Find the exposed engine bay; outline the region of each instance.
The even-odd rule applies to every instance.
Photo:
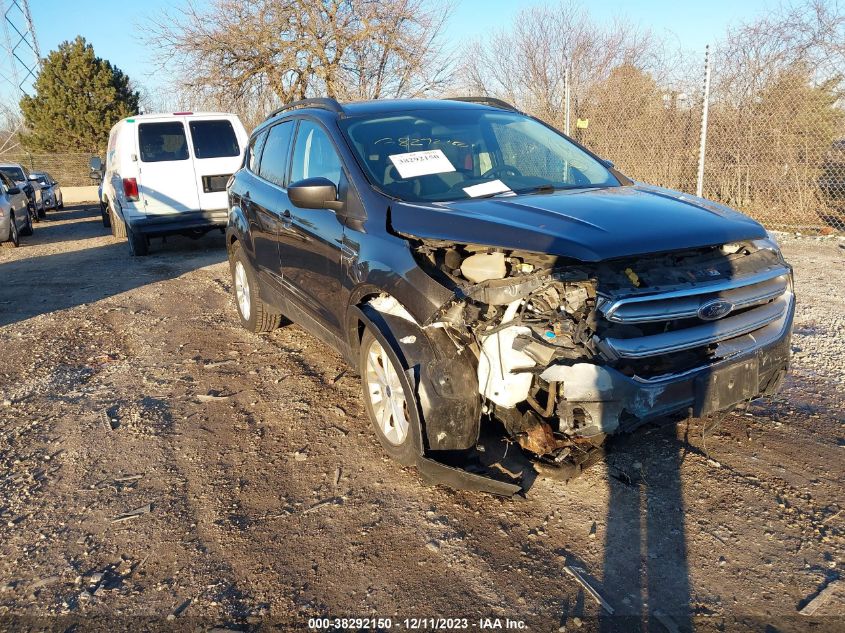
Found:
[[[696,333],[704,321],[698,309],[711,297],[692,294],[703,285],[770,270],[770,287],[730,306],[736,316],[774,302],[787,288],[777,275],[783,264],[777,251],[752,241],[669,254],[591,264],[570,261],[551,255],[416,239],[411,243],[420,266],[455,294],[425,326],[443,328],[459,349],[470,349],[477,361],[478,391],[482,400],[482,412],[499,421],[511,438],[540,464],[577,472],[610,433],[632,429],[661,412],[662,380],[712,363],[733,353],[721,343],[679,344],[670,353],[650,352],[645,346],[675,332]],[[679,303],[676,294],[692,305],[692,312],[672,312]],[[616,347],[644,342],[636,353],[617,352]],[[658,307],[659,317],[645,314],[643,306]],[[620,296],[632,303],[617,310]],[[628,317],[635,307],[643,314],[636,318]]]

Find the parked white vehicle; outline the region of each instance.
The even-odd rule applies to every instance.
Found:
[[[27,196],[16,183],[4,173],[0,172],[0,243],[8,243],[15,247],[19,245],[21,236],[33,235],[32,220],[29,208],[29,201]]]
[[[105,165],[97,158],[91,160],[92,176],[102,172],[102,202],[105,208],[103,220],[116,237],[127,236],[132,255],[147,255],[150,237],[180,234],[198,237],[213,229],[225,230],[228,214],[227,183],[232,173],[240,168],[248,136],[237,115],[222,113],[180,113],[139,115],[121,120],[111,129]]]

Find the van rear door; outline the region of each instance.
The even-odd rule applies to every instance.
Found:
[[[189,119],[188,123],[196,171],[195,180],[200,202],[200,208],[205,211],[228,209],[226,185],[231,175],[240,168],[244,149],[247,139],[246,133],[239,121],[230,117],[198,117]]]
[[[184,121],[181,116],[158,121],[146,121],[138,123],[138,144],[139,172],[138,185],[143,211],[147,214],[168,214],[200,210],[200,203],[196,183],[194,164],[189,149]]]

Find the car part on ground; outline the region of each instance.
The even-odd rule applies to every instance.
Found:
[[[529,470],[508,474],[485,460],[479,438],[493,427],[522,449],[537,471],[567,480],[601,457],[605,438],[663,417],[723,411],[780,388],[789,360],[789,338],[794,310],[791,270],[761,225],[724,206],[675,192],[633,182],[547,126],[500,104],[447,101],[372,102],[343,105],[318,99],[280,110],[255,131],[242,169],[230,180],[229,253],[241,321],[255,332],[250,316],[259,305],[283,313],[338,349],[360,370],[368,413],[386,452],[431,474],[506,495],[531,482]]]

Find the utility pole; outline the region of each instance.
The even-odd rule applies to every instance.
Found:
[[[570,71],[568,62],[564,72],[564,133],[568,136],[570,133],[570,116],[571,111],[570,106]]]
[[[2,14],[4,33],[4,44],[5,54],[0,62],[0,77],[6,81],[12,91],[12,96],[17,103],[24,94],[30,94],[41,65],[40,51],[28,0],[2,0]]]
[[[11,114],[17,121],[15,127],[0,146],[0,154],[11,151],[18,147],[17,134],[23,124],[23,118],[12,114],[17,112],[21,97],[32,93],[35,81],[41,68],[41,55],[28,0],[0,0],[0,11],[2,11],[4,54],[0,55],[0,106],[7,115]]]
[[[696,195],[701,197],[703,192],[704,168],[708,119],[709,97],[711,68],[710,68],[709,45],[705,47],[705,67],[703,93],[702,112],[699,151]]]

